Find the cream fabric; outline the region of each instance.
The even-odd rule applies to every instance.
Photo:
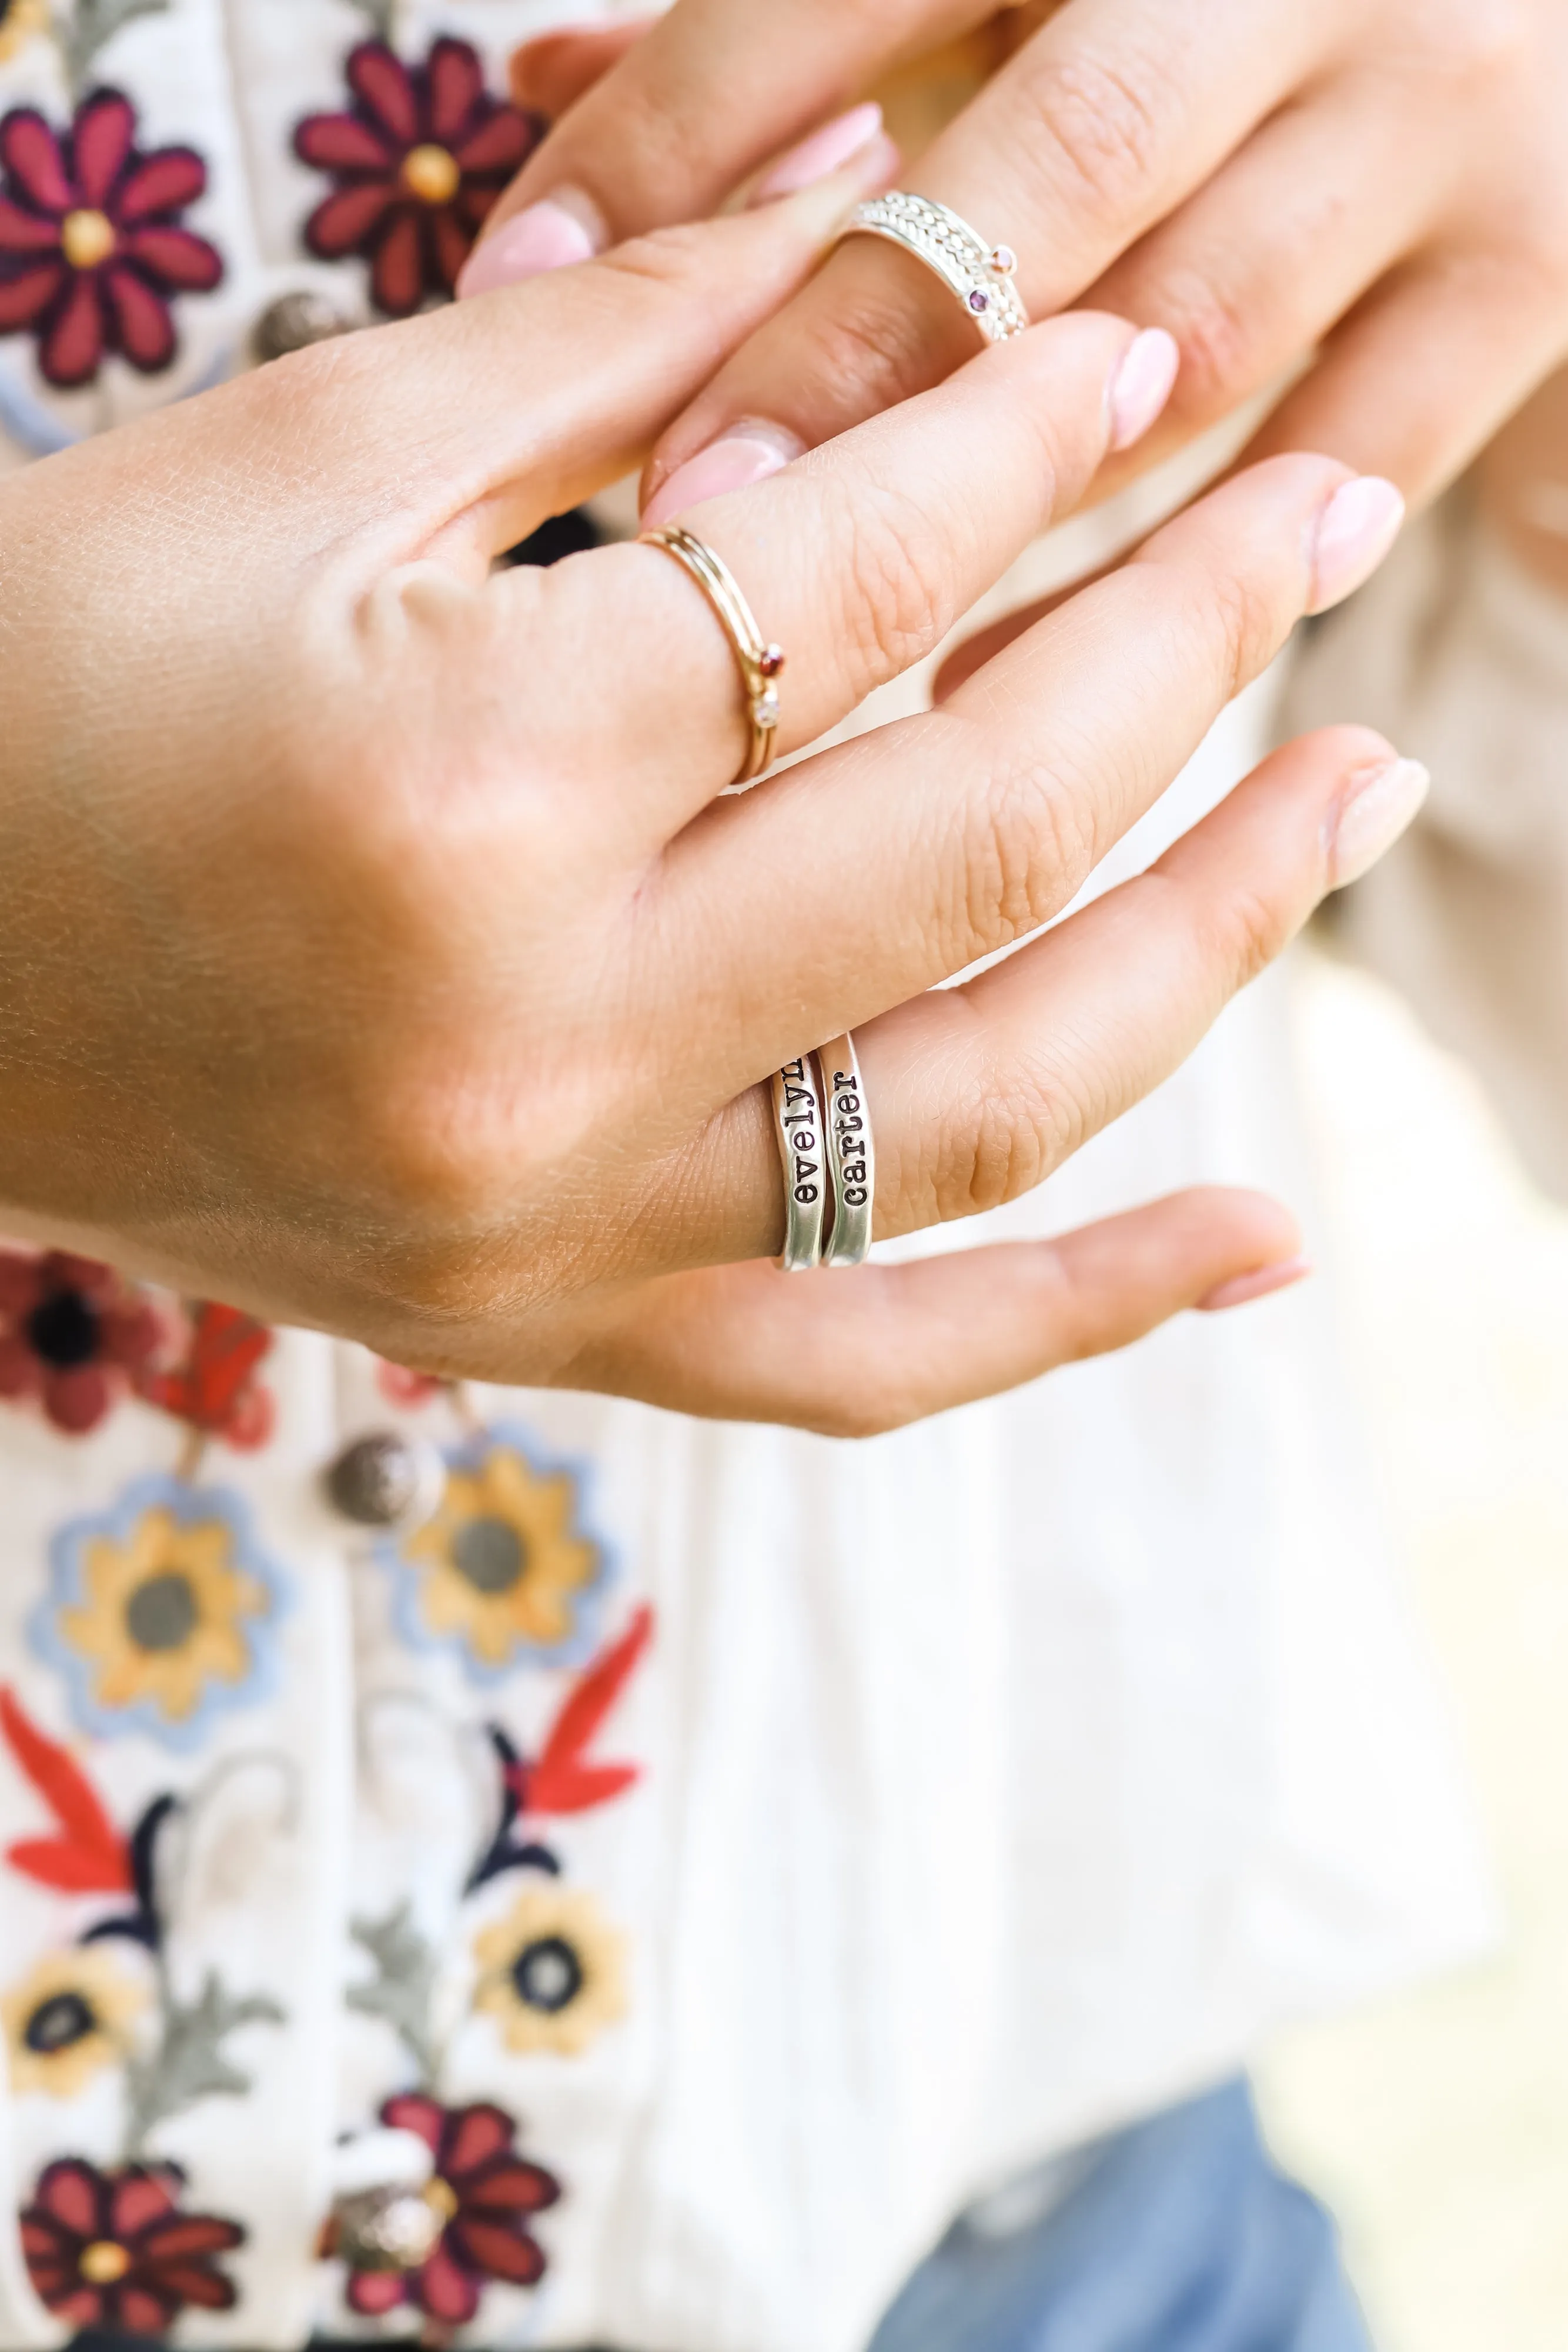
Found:
[[[1343,943],[1406,991],[1442,1042],[1469,1057],[1484,1081],[1536,1180],[1558,1199],[1568,1193],[1568,603],[1535,583],[1481,523],[1464,488],[1412,528],[1386,567],[1348,607],[1322,625],[1295,667],[1285,719],[1304,729],[1330,713],[1374,723],[1433,769],[1433,791],[1409,838],[1344,899],[1336,919]]]

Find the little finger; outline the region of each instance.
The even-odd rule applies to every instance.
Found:
[[[875,1434],[1040,1377],[1066,1363],[1125,1347],[1184,1308],[1220,1309],[1286,1286],[1307,1274],[1294,1217],[1269,1197],[1235,1188],[1194,1188],[1049,1240],[987,1245],[904,1264],[791,1277],[760,1264],[701,1269],[639,1287],[552,1376],[552,1385],[629,1395],[689,1414],[781,1423],[844,1438]]]

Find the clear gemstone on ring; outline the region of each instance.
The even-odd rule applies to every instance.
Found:
[[[1010,247],[1005,245],[999,245],[991,249],[988,258],[988,266],[995,274],[1005,277],[1010,276],[1016,271],[1018,265],[1016,255]]]
[[[768,730],[778,726],[780,713],[779,698],[776,691],[769,688],[755,698],[752,707],[753,722],[760,729]]]

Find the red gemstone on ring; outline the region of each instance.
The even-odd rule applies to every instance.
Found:
[[[786,657],[783,649],[776,644],[769,644],[758,661],[758,667],[763,677],[775,677],[784,669]]]

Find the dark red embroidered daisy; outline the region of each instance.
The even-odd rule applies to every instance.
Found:
[[[371,292],[380,310],[397,318],[415,311],[425,293],[450,295],[484,219],[541,133],[542,123],[486,92],[480,58],[470,43],[445,37],[435,39],[423,65],[405,66],[382,40],[364,41],[350,53],[345,72],[356,103],[350,111],[308,116],[295,131],[295,150],[302,161],[332,175],[337,185],[305,225],[309,250],[327,261],[358,254],[371,259]]]
[[[187,2305],[210,2310],[230,2310],[237,2298],[235,2284],[212,2258],[245,2242],[243,2227],[218,2216],[182,2211],[178,2204],[179,2177],[171,2168],[134,2165],[106,2173],[83,2158],[67,2158],[47,2166],[20,2220],[21,2242],[32,2285],[48,2310],[75,2327],[100,2327],[160,2336]]]
[[[546,2255],[528,2228],[528,2219],[559,2200],[560,2185],[547,2169],[521,2157],[515,2146],[517,2125],[497,2106],[486,2103],[451,2109],[422,2093],[389,2098],[380,2112],[385,2126],[416,2133],[432,2149],[434,2171],[423,2194],[444,2223],[435,2249],[419,2267],[408,2271],[351,2270],[346,2294],[351,2308],[365,2315],[382,2315],[404,2302],[412,2303],[434,2321],[453,2326],[465,2324],[477,2313],[483,2284],[492,2280],[524,2287],[535,2285],[546,2268]]]
[[[0,1399],[34,1400],[58,1429],[78,1436],[96,1427],[147,1366],[162,1339],[162,1323],[152,1303],[107,1266],[67,1253],[26,1254],[0,1250]]]
[[[167,368],[177,348],[170,299],[179,291],[210,292],[223,278],[223,261],[214,247],[183,226],[178,215],[206,190],[206,166],[191,148],[168,147],[143,155],[135,148],[136,113],[130,100],[113,89],[99,89],[82,101],[68,129],[58,134],[36,109],[13,109],[0,123],[0,334],[28,331],[37,336],[41,371],[50,383],[66,388],[92,382],[107,352],[117,352],[144,373]]]

